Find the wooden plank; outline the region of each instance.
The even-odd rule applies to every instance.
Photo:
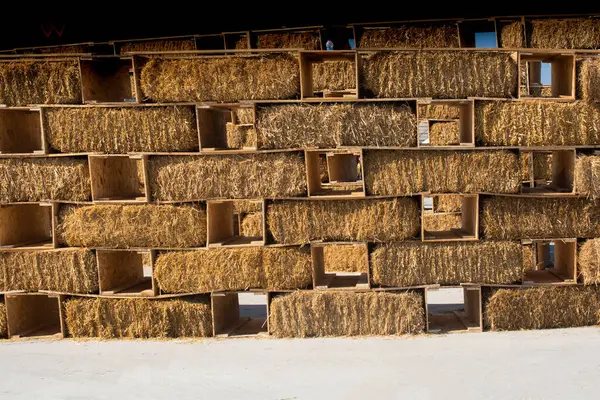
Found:
[[[211,306],[213,318],[213,337],[221,334],[233,326],[237,325],[239,318],[239,302],[237,293],[218,294],[214,293],[211,296]]]
[[[60,298],[54,297],[50,297],[44,294],[13,294],[5,296],[5,301],[6,307],[9,338],[14,337],[23,337],[41,331],[43,336],[61,334],[60,303]]]
[[[15,205],[0,206],[0,246],[16,246],[28,243],[37,243],[52,242],[53,237],[52,226],[52,207],[50,204],[46,205],[36,204],[19,204]]]

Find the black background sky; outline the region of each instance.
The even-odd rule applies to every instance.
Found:
[[[544,14],[600,14],[600,6],[591,6],[578,2],[549,5],[542,3],[528,5],[508,2],[471,5],[467,3],[447,2],[445,6],[436,6],[434,2],[416,1],[379,2],[375,1],[349,2],[304,1],[270,2],[250,1],[240,4],[222,1],[186,3],[158,1],[146,4],[135,0],[131,2],[81,2],[78,6],[47,4],[40,6],[30,3],[14,6],[10,12],[3,11],[0,23],[0,49],[9,49],[17,47],[42,46],[82,42],[99,42],[112,40],[179,35],[215,33],[230,31],[318,25],[342,25],[347,23],[442,18],[474,18],[494,16]],[[77,12],[78,8],[86,11]]]

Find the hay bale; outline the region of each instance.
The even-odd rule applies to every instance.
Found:
[[[242,35],[235,41],[234,45],[234,49],[236,50],[240,50],[249,49],[248,35]]]
[[[326,91],[331,91],[351,89],[356,89],[356,75],[355,62],[348,60],[325,61],[317,63],[313,63],[312,68],[313,91],[319,92]]]
[[[552,177],[552,153],[533,152],[533,171],[535,180],[536,179],[551,181]]]
[[[444,243],[428,243],[410,242],[378,245],[371,256],[372,268],[371,281],[376,285],[392,287],[402,287],[427,284],[448,284],[471,283],[510,284],[523,280],[523,253],[519,242],[484,242]]]
[[[262,49],[270,49],[287,48],[294,49],[317,50],[321,49],[320,37],[319,32],[315,31],[310,32],[293,32],[271,33],[258,34],[256,39],[257,41],[257,48]]]
[[[592,202],[583,199],[573,198],[556,198],[552,199],[540,198],[492,197],[484,199],[480,218],[484,233],[486,238],[500,240],[511,239],[576,238],[588,238],[600,235],[600,207]]]
[[[188,205],[175,206],[169,205],[94,205],[78,207],[62,207],[60,211],[58,233],[60,242],[69,246],[99,248],[173,248],[200,247],[206,243],[206,213],[203,207]]]
[[[520,185],[519,162],[518,155],[509,151],[498,150],[494,151],[395,151],[371,150],[365,152],[364,158],[365,174],[364,172],[367,193],[373,195],[408,195],[421,192],[442,193],[450,192],[459,193],[475,193],[479,192],[502,193],[518,193]]]
[[[41,47],[29,50],[22,52],[25,54],[76,54],[91,53],[90,49],[87,45],[81,44],[83,45],[66,45],[45,47]]]
[[[233,149],[238,149],[250,147],[257,147],[257,136],[256,131],[253,126],[242,125],[238,125],[230,123],[226,123],[226,147]]]
[[[460,145],[460,129],[458,121],[449,121],[447,122],[434,122],[430,124],[429,129],[429,144],[432,145],[444,146],[445,145]]]
[[[263,222],[262,213],[251,213],[245,215],[242,220],[241,226],[241,230],[240,234],[243,236],[254,237],[263,237]]]
[[[557,287],[548,286],[523,289],[498,289],[493,291],[485,307],[484,317],[486,326],[490,329],[495,331],[506,330],[538,329],[565,328],[598,324],[598,314],[600,310],[600,289],[596,287],[570,286]]]
[[[96,152],[109,153],[191,151],[198,151],[198,136],[194,108],[190,106],[154,106],[150,107],[80,107],[43,109],[45,134],[51,148],[64,153],[79,152]]]
[[[359,48],[456,48],[460,47],[458,27],[455,23],[450,25],[430,25],[426,26],[412,25],[404,25],[392,28],[376,28],[364,29],[362,36],[359,43]]]
[[[517,49],[526,47],[524,40],[524,34],[522,22],[516,21],[503,25],[500,32],[500,42],[502,48],[512,48]]]
[[[414,292],[400,293],[365,293],[301,291],[273,298],[270,308],[269,327],[271,334],[277,337],[312,337],[335,336],[362,336],[416,334],[425,331],[425,313],[422,296]]]
[[[244,100],[288,99],[297,97],[299,93],[299,65],[297,57],[290,54],[264,54],[255,55],[212,57],[198,57],[190,59],[169,59],[153,58],[144,65],[141,72],[141,88],[145,96],[157,102],[201,102],[205,101],[232,102]]]
[[[233,200],[233,208],[235,214],[243,214],[261,212],[262,210],[262,202],[254,200]]]
[[[574,174],[574,186],[577,193],[593,199],[600,198],[600,156],[593,156],[579,155],[576,160]]]
[[[156,40],[133,41],[121,44],[119,48],[119,54],[123,54],[131,52],[147,52],[170,51],[182,51],[195,50],[195,45],[193,39],[158,39]]]
[[[577,259],[578,261],[579,272],[583,279],[583,283],[587,285],[596,285],[600,284],[600,239],[592,239],[584,242],[580,247]]]
[[[327,272],[353,272],[368,273],[368,250],[366,246],[350,245],[334,245],[323,246],[323,251],[325,270]]]
[[[54,157],[52,158],[9,158],[0,160],[0,179],[3,183],[0,187],[0,201],[5,202],[57,200],[66,201],[85,201],[91,199],[91,186],[87,159],[70,157]]]
[[[506,98],[517,97],[517,63],[510,52],[418,51],[388,51],[375,53],[371,56],[363,58],[362,69],[364,88],[376,98],[398,98],[427,97],[445,99],[455,99],[471,97],[493,97]]]
[[[600,143],[600,108],[596,105],[590,103],[580,102],[568,103],[564,102],[530,101],[525,102],[477,101],[475,108],[475,130],[477,143],[488,146],[530,146],[573,145],[592,145]]]
[[[578,77],[579,88],[582,98],[587,101],[595,101],[600,100],[600,58],[587,58],[579,62],[578,69],[579,70]]]
[[[570,19],[547,19],[531,20],[531,30],[530,47],[544,49],[596,49],[600,48],[600,20],[593,18],[574,18]]]
[[[407,104],[310,104],[276,105],[258,109],[258,120],[257,125],[259,146],[265,148],[300,148],[309,147],[332,148],[340,146],[387,146],[412,147],[417,145],[415,112]]]
[[[57,251],[50,250],[34,251],[0,252],[0,260],[5,278],[4,291],[19,290],[31,291],[48,290],[69,293],[97,293],[99,289],[98,282],[98,274],[95,254],[89,250],[79,249],[64,249]]]
[[[528,271],[535,270],[535,265],[536,259],[533,245],[524,245],[522,246],[523,254],[523,268],[525,272]]]
[[[255,123],[254,118],[254,110],[251,108],[238,108],[234,110],[234,113],[238,124],[253,124]]]
[[[357,104],[350,108],[350,111],[343,116],[339,134],[341,146],[366,146],[383,147],[387,146],[404,147],[413,147],[417,145],[416,126],[416,118],[415,111],[406,104],[401,105],[387,104]]]
[[[307,188],[303,153],[298,152],[282,152],[276,153],[197,156],[157,156],[149,158],[149,184],[155,201],[183,201],[216,198],[242,199],[247,198],[268,198],[302,196],[306,194]]]
[[[11,106],[38,104],[76,104],[82,102],[81,81],[79,66],[76,58],[72,60],[62,61],[48,59],[40,60],[14,60],[0,62],[0,104]]]
[[[460,112],[461,108],[459,105],[451,104],[419,104],[418,109],[419,119],[456,119],[460,118]]]
[[[6,308],[5,304],[2,302],[0,302],[0,338],[7,338],[8,336],[8,328],[7,323]]]
[[[423,229],[426,231],[449,231],[453,229],[461,229],[462,225],[462,218],[460,213],[427,213],[422,215],[422,219]]]
[[[191,337],[212,337],[212,318],[210,306],[201,298],[192,298],[169,300],[129,299],[90,298],[71,299],[65,302],[66,325],[70,335],[76,338],[91,337],[107,339],[114,338],[168,338]]]
[[[244,248],[207,249],[209,250],[170,252],[161,253],[157,259],[154,271],[156,279],[162,291],[168,293],[192,293],[222,291],[233,291],[253,289],[287,290],[308,288],[312,282],[312,267],[310,253],[298,247],[288,248],[273,248],[248,247]]]
[[[529,152],[521,152],[519,153],[520,161],[520,166],[521,164],[520,172],[521,180],[524,181],[531,181],[533,177],[532,176],[532,165],[530,154]]]
[[[462,208],[462,196],[458,195],[446,195],[434,197],[434,209],[438,212],[460,212]]]
[[[301,201],[276,201],[268,205],[267,212],[267,218],[268,228],[276,242],[286,244],[304,244],[314,240],[337,241],[363,241],[372,242],[402,240],[416,236],[420,231],[418,202],[413,198],[396,198],[391,199],[330,200]]]

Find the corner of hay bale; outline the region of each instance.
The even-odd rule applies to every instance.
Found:
[[[577,256],[579,272],[583,280],[583,283],[587,285],[596,285],[600,284],[600,239],[591,239],[586,241],[580,246],[578,256]]]
[[[304,244],[314,240],[335,241],[379,241],[402,240],[418,235],[420,227],[418,201],[413,198],[396,198],[390,199],[337,200],[333,201],[276,201],[268,206],[267,217],[268,228],[277,243],[290,244]]]
[[[510,284],[520,281],[523,276],[523,255],[521,246],[519,242],[486,241],[470,243],[417,243],[411,242],[382,244],[377,246],[371,255],[372,272],[371,277],[373,284],[385,287],[401,287],[430,284],[486,283],[491,284]]]
[[[256,131],[253,126],[238,125],[231,123],[226,123],[226,148],[239,149],[251,147],[257,147],[257,138]]]
[[[524,35],[523,26],[520,21],[516,21],[504,25],[501,29],[500,34],[500,42],[502,48],[513,48],[517,49],[526,47],[524,43]]]
[[[63,249],[59,250],[26,251],[10,252],[0,252],[0,264],[2,264],[5,275],[5,290],[9,291],[16,290],[34,291],[45,290],[68,293],[95,293],[99,290],[96,258],[94,252],[84,249]]]
[[[369,265],[368,262],[368,248],[364,245],[353,245],[331,244],[323,247],[323,254],[324,258],[325,272],[354,272],[367,273]]]
[[[587,101],[595,101],[600,100],[600,58],[592,57],[581,60],[579,67],[578,82],[582,98]]]
[[[492,330],[511,330],[563,328],[594,325],[599,323],[600,299],[600,288],[593,286],[553,286],[549,287],[536,287],[524,289],[501,289],[493,290],[484,308],[484,318],[486,327]]]
[[[425,313],[422,295],[415,292],[397,293],[377,293],[373,292],[365,293],[300,291],[293,293],[276,297],[271,301],[269,320],[269,327],[272,334],[277,337],[308,337],[395,335],[422,333],[425,328]]]
[[[0,301],[0,338],[7,338],[8,336],[8,331],[6,309],[4,302]]]
[[[94,205],[85,206],[60,207],[58,232],[60,242],[75,247],[136,248],[172,248],[201,247],[206,243],[206,211],[202,205]]]
[[[167,338],[190,337],[207,337],[212,336],[212,318],[210,305],[206,302],[207,297],[193,297],[184,299],[168,300],[85,298],[75,298],[67,300],[65,304],[66,323],[69,333],[76,338],[87,337],[106,338]]]
[[[596,199],[600,197],[600,156],[593,156],[579,155],[576,159],[574,177],[574,186],[577,193],[592,199]]]
[[[241,230],[240,234],[243,236],[258,237],[263,236],[263,218],[262,213],[259,212],[255,213],[250,213],[245,215],[242,220],[241,226]]]
[[[456,145],[460,144],[460,136],[459,121],[449,121],[447,122],[434,122],[430,123],[429,130],[429,139],[430,145],[436,145],[440,146],[449,145]]]
[[[0,62],[0,103],[9,106],[15,106],[37,104],[77,104],[82,102],[81,81],[79,66],[77,58],[71,60],[31,59],[12,60]]]
[[[141,72],[141,86],[144,96],[158,102],[201,102],[205,101],[232,102],[243,100],[271,100],[297,98],[300,88],[300,75],[298,58],[292,54],[282,53],[265,54],[256,55],[226,56],[218,57],[202,57],[174,59],[153,58],[144,65]]]

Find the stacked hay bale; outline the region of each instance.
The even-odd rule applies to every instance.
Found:
[[[532,243],[582,239],[577,262],[583,285],[599,283],[600,206],[596,202],[600,172],[600,157],[589,149],[567,165],[562,156],[524,146],[600,146],[600,129],[595,82],[600,76],[598,60],[586,59],[580,70],[583,101],[571,102],[518,100],[519,57],[516,51],[435,50],[431,47],[461,47],[456,23],[364,31],[360,47],[404,47],[359,54],[359,64],[348,61],[324,65],[311,71],[316,88],[349,88],[358,80],[362,99],[317,102],[300,99],[300,62],[296,52],[246,53],[211,56],[175,53],[188,49],[185,41],[141,42],[122,51],[173,51],[137,57],[135,83],[145,104],[82,105],[83,80],[75,58],[0,61],[0,125],[0,203],[0,228],[13,225],[0,239],[13,248],[0,250],[0,292],[24,291],[15,295],[24,305],[30,293],[59,295],[67,332],[72,337],[131,338],[196,337],[269,330],[276,337],[289,337],[415,334],[428,330],[425,285],[494,285],[482,290],[485,325],[491,329],[530,329],[595,324],[600,319],[600,294],[593,287],[582,287],[559,276],[560,263],[577,261],[556,256],[553,270],[545,269],[544,256]],[[28,124],[19,121],[18,106],[39,105],[40,154],[5,154],[14,133]],[[519,22],[502,26],[502,45],[517,48],[528,40],[550,48],[557,45],[543,38],[551,29],[535,22],[535,42]],[[268,314],[258,323],[239,319],[239,292],[267,293]],[[259,47],[320,47],[314,33],[258,36]],[[548,190],[556,176],[570,182],[575,191],[557,196]],[[13,296],[0,301],[0,336],[4,335],[5,307],[10,311]],[[429,123],[427,147],[420,141],[419,120]],[[522,189],[523,181],[536,185],[543,182],[533,198]],[[126,181],[133,180],[140,195],[133,196]],[[564,280],[550,289],[543,284]],[[542,288],[523,288],[532,281]],[[19,312],[33,312],[23,305]]]

